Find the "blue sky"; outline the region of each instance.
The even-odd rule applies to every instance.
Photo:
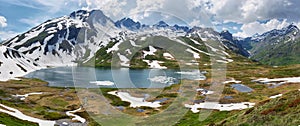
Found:
[[[256,33],[260,34],[269,30],[282,28],[292,23],[299,26],[300,17],[296,15],[300,15],[300,0],[150,0],[69,0],[0,0],[0,40],[4,40],[24,32],[37,25],[47,20],[61,16],[68,15],[73,11],[81,9],[100,9],[109,17],[115,21],[124,17],[128,17],[146,24],[153,24],[161,20],[163,20],[170,24],[178,24],[191,26],[212,27],[216,29],[217,31],[228,30],[236,36],[244,37],[252,35]]]

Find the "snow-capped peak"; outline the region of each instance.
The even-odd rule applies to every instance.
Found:
[[[141,28],[141,24],[140,22],[136,22],[134,21],[130,18],[124,18],[115,22],[115,26],[119,28],[123,28],[124,27],[128,29],[129,30],[137,30]]]
[[[291,35],[296,36],[299,32],[299,31],[298,27],[293,24],[290,25],[281,29],[274,29],[270,31],[264,33],[260,35],[258,34],[253,35],[251,38],[251,40],[256,41],[258,41],[256,42],[266,39],[264,38],[277,37],[284,36],[289,34],[293,34]]]
[[[162,21],[159,21],[159,22],[153,25],[153,26],[158,27],[163,27],[161,28],[169,27],[169,26],[166,22]]]

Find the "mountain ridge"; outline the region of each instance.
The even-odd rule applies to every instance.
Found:
[[[300,35],[299,28],[293,24],[290,25],[281,29],[275,29],[264,33],[260,35],[254,35],[253,37],[249,37],[239,41],[239,44],[244,48],[249,51],[251,55],[249,55],[250,58],[268,65],[280,65],[299,64],[300,62],[300,57],[296,54],[299,54],[300,44]]]
[[[120,45],[127,47],[125,51],[128,53],[124,55],[124,52],[118,53],[120,62],[126,67],[131,67],[128,60],[129,52],[134,48],[138,48],[142,45],[146,46],[141,52],[141,55],[145,55],[145,48],[149,48],[154,45],[145,45],[142,43],[151,39],[168,41],[174,43],[168,43],[171,45],[178,44],[187,49],[181,51],[191,53],[196,59],[201,52],[207,56],[214,56],[208,52],[217,53],[217,61],[225,63],[232,62],[228,53],[230,51],[247,57],[251,54],[245,50],[241,42],[234,38],[228,30],[220,33],[211,28],[192,27],[182,26],[177,25],[171,26],[163,21],[161,21],[154,25],[150,26],[136,22],[129,18],[124,18],[115,22],[108,17],[100,10],[92,10],[90,11],[84,10],[73,11],[69,16],[65,16],[48,20],[24,33],[17,36],[3,43],[3,47],[12,48],[33,60],[41,67],[35,68],[27,68],[31,71],[47,67],[66,66],[72,66],[80,64],[84,64],[94,58],[101,61],[104,57],[108,64],[112,62],[107,60],[112,57],[112,55],[120,50]],[[142,64],[151,66],[154,59],[160,59],[164,61],[154,61],[158,63],[153,66],[158,66],[161,64],[166,64],[164,60],[168,61],[163,57],[149,58],[149,56],[145,56],[137,61]],[[94,55],[98,53],[101,48],[103,56],[96,57]],[[16,69],[14,73],[22,72],[22,69]],[[220,46],[213,45],[212,41],[216,41]],[[0,71],[4,71],[7,69],[0,66]],[[159,47],[152,47],[154,48],[159,49]],[[192,63],[196,61],[188,61]]]

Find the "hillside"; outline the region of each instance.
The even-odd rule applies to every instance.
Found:
[[[300,123],[299,118],[300,118],[299,114],[300,110],[300,91],[298,90],[293,90],[295,91],[288,92],[284,94],[283,95],[283,96],[278,98],[266,100],[259,103],[256,107],[243,111],[240,112],[224,120],[220,125],[226,125],[230,126],[235,125],[245,126],[266,125],[266,124],[275,126],[290,125],[299,125]]]
[[[290,25],[282,29],[275,29],[267,32],[260,35],[256,35],[252,37],[247,38],[238,42],[241,44],[243,48],[247,49],[250,53],[250,58],[254,60],[258,61],[264,64],[276,66],[274,65],[280,65],[299,64],[300,62],[300,58],[298,54],[300,53],[300,33],[298,27],[294,25]]]

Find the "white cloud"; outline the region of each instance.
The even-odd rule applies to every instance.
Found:
[[[293,21],[295,20],[299,20],[300,18],[299,16],[294,16],[296,15],[300,15],[300,9],[298,6],[300,5],[300,1],[298,0],[210,0],[213,6],[212,7],[207,9],[207,11],[213,14],[214,14],[216,19],[225,21],[226,22],[248,23],[253,22],[259,20],[266,20],[275,18],[280,19],[284,19],[286,18]]]
[[[0,31],[0,39],[1,41],[5,40],[10,39],[19,34],[20,33],[17,33],[13,31]]]
[[[1,16],[0,17],[0,27],[6,27],[7,26],[7,22],[5,21],[7,21],[5,17]]]
[[[245,24],[241,27],[242,32],[237,32],[239,33],[234,34],[234,36],[244,37],[248,37],[253,35],[257,33],[260,34],[261,34],[268,31],[275,29],[281,29],[289,25],[291,23],[288,23],[286,19],[282,21],[281,21],[277,19],[273,19],[265,23],[261,23],[257,21]]]
[[[131,9],[130,10],[129,15],[126,16],[129,17],[130,17],[134,19],[135,20],[140,20],[150,16],[151,11],[156,11],[161,10],[164,4],[165,0],[136,0],[136,7]]]
[[[8,3],[32,8],[39,9],[50,14],[46,16],[53,17],[61,16],[61,13],[71,12],[81,8],[88,9],[101,9],[106,15],[114,20],[118,20],[124,17],[128,17],[132,18],[136,21],[140,21],[143,23],[155,23],[160,20],[164,20],[167,22],[173,22],[169,20],[178,19],[175,21],[181,21],[192,26],[213,27],[213,25],[221,25],[228,22],[232,22],[243,25],[241,28],[241,32],[234,34],[241,36],[248,36],[257,33],[261,33],[271,29],[279,27],[285,23],[300,22],[300,7],[299,9],[300,1],[298,0],[53,0],[49,1],[41,0],[33,0],[29,2],[21,0],[9,0],[4,3]],[[33,16],[34,20],[30,19],[22,19],[18,21],[28,24],[31,24],[30,27],[40,23],[46,19],[41,17],[41,13]],[[223,27],[234,31],[240,29],[236,27],[224,25]],[[261,23],[257,21],[264,21],[267,20],[271,20],[266,23]],[[284,21],[279,21],[279,19],[288,19]],[[154,11],[158,14],[153,14]],[[299,27],[299,23],[296,23]]]
[[[126,8],[124,8],[127,4],[127,0],[85,0],[87,7],[82,6],[84,7],[81,8],[90,10],[93,9],[99,9],[103,11],[108,17],[114,18],[119,16],[123,16],[128,12],[124,10]]]
[[[238,27],[235,26],[231,28],[234,30],[238,30]]]
[[[201,24],[199,20],[193,20],[189,25],[193,27],[194,26],[199,26]]]

